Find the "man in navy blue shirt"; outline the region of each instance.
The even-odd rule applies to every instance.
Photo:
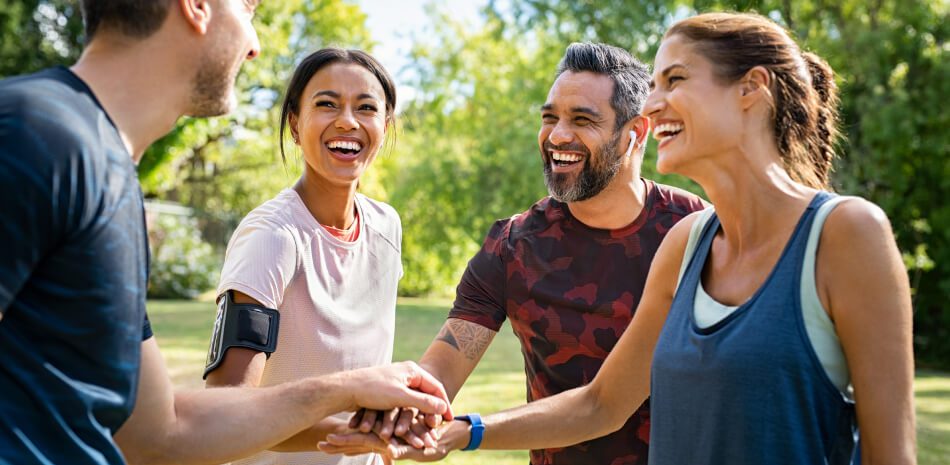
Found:
[[[145,313],[148,253],[142,198],[135,166],[145,149],[172,127],[181,115],[210,116],[226,113],[233,105],[233,82],[242,62],[259,54],[259,43],[251,22],[257,0],[83,0],[87,45],[79,61],[70,68],[60,67],[0,82],[0,249],[0,464],[122,464],[126,458],[133,463],[215,463],[241,457],[276,444],[331,414],[361,406],[376,408],[415,405],[437,413],[447,413],[447,400],[440,384],[415,365],[403,364],[309,379],[270,388],[202,390],[174,393]]]

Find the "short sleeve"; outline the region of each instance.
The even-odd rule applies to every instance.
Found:
[[[246,294],[266,307],[276,309],[282,304],[284,292],[293,277],[297,265],[296,246],[291,233],[263,221],[243,222],[231,238],[226,255],[217,292],[221,294],[228,290],[234,290]]]
[[[507,316],[505,308],[506,268],[505,262],[508,233],[510,226],[510,220],[500,220],[492,226],[481,248],[469,262],[456,291],[456,298],[452,309],[449,314],[449,318],[456,318],[475,323],[497,332],[501,327]]]
[[[67,206],[53,200],[53,182],[81,182],[71,175],[55,176],[51,172],[55,168],[37,135],[28,129],[22,127],[22,120],[8,118],[0,124],[0,200],[0,244],[5,244],[0,249],[0,312],[5,312],[30,277],[34,269],[44,258],[56,242],[57,232],[53,229],[63,224],[60,208]],[[64,195],[69,195],[70,186],[60,186]]]
[[[149,319],[147,313],[144,316],[143,324],[143,328],[142,341],[145,341],[152,337],[153,337],[153,333]]]

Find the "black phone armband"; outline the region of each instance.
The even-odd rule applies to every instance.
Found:
[[[209,373],[218,367],[224,359],[225,352],[232,347],[242,347],[247,348],[265,353],[268,358],[276,349],[280,315],[278,311],[256,304],[234,303],[231,291],[227,291],[219,297],[217,314],[212,335],[203,377],[206,379]]]

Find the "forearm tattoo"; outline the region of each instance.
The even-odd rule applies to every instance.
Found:
[[[464,356],[470,360],[478,360],[487,348],[494,336],[495,332],[480,325],[456,319],[448,319],[436,339],[445,342],[460,351]]]

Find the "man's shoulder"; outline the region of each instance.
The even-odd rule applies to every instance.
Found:
[[[30,153],[32,159],[41,162],[47,157],[67,157],[91,152],[85,149],[106,143],[101,136],[104,124],[111,126],[107,116],[99,107],[94,98],[80,81],[63,68],[51,68],[34,74],[14,77],[0,81],[0,133],[7,142],[4,146],[5,151]]]
[[[0,111],[5,117],[38,118],[44,116],[57,116],[57,112],[50,115],[50,111],[66,109],[70,111],[75,111],[75,107],[91,99],[91,94],[87,87],[76,77],[64,68],[50,68],[32,74],[16,76],[0,80]]]
[[[683,189],[676,187],[655,182],[649,180],[654,186],[654,201],[653,206],[654,214],[665,213],[673,214],[681,217],[693,212],[703,210],[708,206],[701,197]]]
[[[567,217],[564,204],[548,196],[539,200],[528,209],[509,218],[498,222],[505,225],[510,240],[518,240],[527,238],[549,229],[553,224],[561,222]]]

